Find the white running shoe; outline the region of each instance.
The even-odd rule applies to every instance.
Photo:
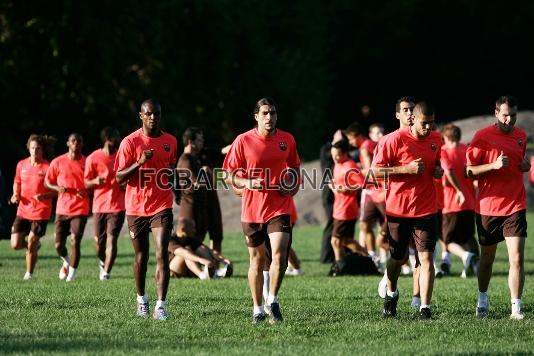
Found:
[[[380,281],[378,285],[378,294],[380,298],[385,299],[387,291],[387,276],[385,273],[383,277]]]
[[[520,311],[513,312],[510,316],[510,319],[515,320],[523,320],[525,317],[525,315],[522,310],[518,310]]]
[[[65,280],[67,277],[68,273],[69,265],[65,263],[64,262],[61,268],[60,267],[59,275],[59,279],[61,280]]]
[[[300,276],[304,273],[302,268],[300,269],[296,269],[290,266],[288,266],[285,272],[285,275],[292,276]]]
[[[111,276],[110,275],[109,273],[105,272],[106,271],[102,269],[99,274],[99,278],[101,281],[105,281],[109,280]]]
[[[30,272],[26,272],[23,278],[23,280],[31,280],[32,278],[32,274]]]
[[[65,280],[67,281],[65,282],[71,282],[75,280],[76,276],[76,270],[71,267],[69,267],[69,271],[68,275]]]

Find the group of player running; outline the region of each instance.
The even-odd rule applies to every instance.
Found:
[[[524,319],[521,299],[524,282],[524,240],[527,235],[526,210],[526,197],[522,174],[532,168],[526,154],[526,134],[514,126],[517,118],[517,102],[512,96],[503,96],[496,101],[495,109],[496,123],[477,132],[468,147],[460,142],[461,134],[459,127],[449,124],[442,126],[441,133],[436,130],[433,107],[427,102],[416,103],[410,96],[399,99],[396,104],[396,116],[400,123],[400,129],[380,138],[383,129],[378,125],[370,126],[370,139],[365,139],[356,124],[349,126],[344,135],[334,137],[331,152],[335,164],[331,188],[334,192],[332,245],[336,261],[342,260],[346,248],[356,253],[375,255],[375,249],[372,225],[377,219],[383,221],[378,244],[381,250],[380,260],[385,263],[385,274],[378,287],[379,295],[385,299],[383,313],[386,318],[396,316],[398,297],[397,282],[402,266],[409,260],[409,250],[414,251],[413,291],[412,306],[419,310],[420,320],[432,319],[430,305],[435,277],[450,271],[450,253],[460,256],[463,265],[461,276],[465,278],[469,273],[477,274],[479,287],[476,315],[480,319],[487,316],[489,304],[487,294],[497,243],[506,241],[510,265],[509,280],[512,307],[511,319]],[[354,240],[354,225],[359,215],[356,190],[366,188],[361,195],[361,207],[360,240],[365,247]],[[442,263],[435,267],[436,244],[439,237],[442,245]],[[351,148],[360,148],[359,167],[349,156]],[[474,237],[476,221],[480,247]]]
[[[378,211],[383,219],[379,245],[383,261],[389,251],[384,279],[379,288],[385,300],[383,314],[395,317],[398,298],[397,281],[401,268],[408,258],[409,245],[414,248],[417,268],[414,272],[414,296],[418,298],[421,319],[431,319],[430,305],[434,278],[434,253],[438,236],[442,236],[444,268],[450,264],[447,251],[460,256],[464,263],[463,275],[477,267],[477,255],[481,256],[478,268],[479,291],[476,316],[485,317],[488,311],[487,291],[497,243],[506,239],[510,263],[510,289],[512,300],[512,319],[523,319],[521,297],[524,280],[523,252],[526,235],[526,198],[521,174],[531,169],[526,155],[526,134],[515,126],[517,105],[513,97],[498,98],[495,109],[496,124],[477,132],[469,147],[460,143],[460,131],[455,125],[445,125],[440,135],[435,129],[433,107],[405,96],[397,102],[396,113],[401,128],[383,137],[380,124],[370,128],[378,131],[371,141],[350,130],[338,134],[330,152],[335,162],[331,188],[334,192],[334,228],[331,241],[336,260],[342,259],[346,247],[364,254],[374,254],[373,221]],[[202,132],[194,128],[184,134],[184,153],[178,160],[176,138],[160,130],[161,106],[154,99],[142,102],[139,115],[143,126],[120,141],[118,131],[109,127],[102,131],[103,147],[85,158],[82,154],[83,140],[79,134],[71,134],[67,140],[68,152],[49,163],[42,157],[47,137],[32,135],[28,141],[30,157],[18,163],[11,202],[20,204],[12,231],[12,248],[27,248],[27,271],[23,279],[31,279],[37,258],[37,251],[52,209],[52,198],[57,195],[55,230],[55,248],[62,261],[59,278],[74,281],[80,257],[80,244],[90,205],[88,190],[93,190],[93,210],[101,280],[109,279],[116,253],[116,242],[125,217],[134,249],[134,274],[137,292],[138,315],[145,317],[151,314],[145,288],[150,231],[155,238],[157,300],[153,318],[161,321],[168,318],[165,302],[171,270],[181,276],[186,268],[198,276],[231,274],[231,263],[220,254],[220,248],[212,250],[200,243],[206,231],[207,197],[200,195],[195,175],[185,175],[176,231],[173,236],[173,194],[171,178],[174,169],[196,173],[209,170],[197,158],[203,144]],[[257,102],[253,112],[257,126],[237,137],[230,147],[223,163],[226,178],[242,201],[241,221],[250,257],[248,277],[253,303],[253,323],[260,323],[269,316],[272,323],[283,321],[278,296],[291,249],[291,230],[297,216],[292,196],[298,192],[299,184],[284,184],[285,171],[299,181],[300,160],[293,135],[277,128],[277,106],[271,98],[263,98]],[[365,248],[354,240],[354,226],[359,214],[355,191],[363,187],[361,233]],[[350,159],[351,146],[360,148],[360,167]],[[480,252],[473,237],[475,218],[478,228]],[[66,241],[71,236],[71,256],[67,254]],[[222,262],[224,270],[215,272],[213,266]],[[439,209],[443,214],[443,225],[438,227]],[[475,195],[473,177],[478,180],[478,191]]]

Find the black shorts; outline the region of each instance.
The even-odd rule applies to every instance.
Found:
[[[380,224],[383,224],[385,217],[385,202],[381,202],[377,203],[371,197],[371,192],[365,191],[362,193],[361,204],[361,208],[360,221],[365,222],[369,224],[373,224],[377,222]]]
[[[339,238],[353,238],[355,233],[355,225],[357,220],[356,219],[350,220],[341,220],[333,219],[333,224],[332,237]]]
[[[107,239],[107,235],[111,235],[115,238],[119,236],[121,230],[125,219],[125,212],[118,212],[114,213],[94,213],[93,215],[95,235],[99,243],[104,243]]]
[[[81,238],[83,235],[85,227],[87,220],[87,216],[74,216],[60,215],[56,215],[55,224],[55,238],[56,242],[61,241],[65,241],[67,237],[71,234],[77,237]]]
[[[520,237],[527,238],[527,228],[526,211],[522,210],[507,216],[489,216],[476,214],[476,222],[480,245],[487,246],[496,244],[502,241],[507,237]]]
[[[144,216],[126,215],[131,238],[134,239],[141,235],[148,235],[152,228],[163,228],[166,230],[172,231],[173,227],[173,216],[172,209],[168,208],[170,209],[165,209],[153,215],[149,216]]]
[[[404,260],[407,254],[410,242],[413,238],[417,252],[433,252],[436,244],[438,231],[437,222],[437,213],[425,216],[413,218],[387,216],[389,232],[389,240],[391,257],[397,260]]]
[[[443,214],[442,227],[442,239],[445,244],[456,243],[462,245],[467,243],[474,238],[475,228],[475,213],[471,210],[465,210],[467,211],[452,212]]]
[[[242,222],[242,226],[246,241],[246,245],[249,247],[257,247],[259,246],[269,239],[269,233],[282,232],[291,234],[292,228],[290,221],[290,214],[282,214],[284,215],[277,216],[271,219],[265,223],[252,223]]]
[[[31,220],[25,219],[17,215],[12,226],[11,233],[22,233],[26,236],[31,232],[37,237],[39,238],[45,235],[48,222],[48,220]]]
[[[173,253],[178,248],[189,248],[193,251],[194,251],[201,246],[202,246],[202,244],[199,240],[194,237],[178,237],[175,235],[170,238],[168,248],[168,252]]]

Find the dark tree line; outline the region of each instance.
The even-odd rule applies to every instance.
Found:
[[[129,0],[103,1],[45,1],[5,0],[0,3],[0,95],[3,113],[0,122],[2,155],[0,167],[8,177],[12,175],[16,161],[26,155],[24,144],[30,133],[51,133],[58,138],[56,153],[63,153],[67,134],[77,130],[86,138],[86,154],[99,145],[98,134],[103,125],[117,126],[124,135],[138,127],[137,107],[144,98],[154,97],[162,101],[164,129],[178,136],[189,125],[205,127],[211,147],[230,143],[237,133],[253,126],[251,111],[256,100],[267,95],[276,98],[279,106],[279,126],[294,133],[304,160],[317,158],[319,145],[337,128],[359,119],[366,123],[383,120],[390,129],[393,125],[394,100],[408,93],[435,101],[440,121],[490,112],[495,96],[510,92],[519,97],[523,108],[531,108],[534,89],[533,43],[534,1],[395,0],[385,1],[339,1],[179,0],[144,2]],[[370,118],[360,118],[360,107],[366,103],[372,109]]]

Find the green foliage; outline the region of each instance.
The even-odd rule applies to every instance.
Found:
[[[326,277],[328,267],[318,263],[321,227],[295,228],[294,246],[302,261],[305,273],[302,277],[286,277],[280,294],[284,323],[276,326],[251,324],[251,303],[246,276],[248,265],[247,251],[240,233],[226,233],[223,252],[235,262],[235,277],[225,280],[204,281],[189,279],[172,279],[168,297],[168,308],[172,318],[166,322],[139,319],[135,314],[135,292],[132,271],[133,251],[127,234],[119,239],[119,255],[110,281],[103,283],[98,280],[98,266],[91,238],[82,242],[82,256],[77,280],[70,285],[57,279],[60,262],[54,251],[51,226],[42,246],[34,279],[28,282],[22,281],[24,270],[24,252],[10,250],[8,241],[0,241],[1,284],[0,304],[0,349],[3,355],[28,353],[81,354],[311,354],[486,354],[530,353],[534,335],[531,285],[534,263],[527,258],[526,265],[527,278],[523,298],[527,316],[523,322],[509,320],[510,303],[507,282],[507,261],[505,245],[499,245],[490,291],[491,315],[487,320],[479,321],[474,318],[477,284],[475,278],[448,277],[436,281],[433,299],[434,321],[421,323],[409,306],[412,278],[401,277],[399,311],[397,320],[383,320],[381,315],[382,301],[375,292],[379,277]],[[153,276],[155,268],[151,255],[147,284],[152,308],[155,296]],[[460,260],[455,258],[453,262],[453,274],[460,274]],[[534,252],[528,237],[526,257]],[[534,215],[529,213],[529,222],[534,222]]]

